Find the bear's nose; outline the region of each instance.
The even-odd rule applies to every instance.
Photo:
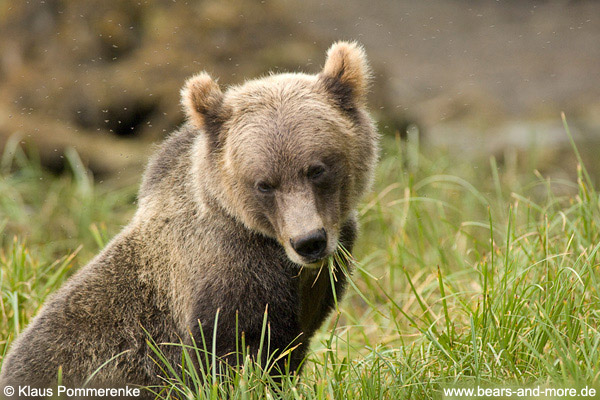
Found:
[[[327,235],[325,230],[322,228],[313,231],[301,237],[290,239],[290,242],[294,250],[301,256],[308,260],[315,261],[323,257],[325,251],[327,246]]]

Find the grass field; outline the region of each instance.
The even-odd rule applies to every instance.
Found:
[[[357,265],[348,294],[328,323],[317,333],[302,377],[285,376],[281,387],[271,386],[262,368],[248,363],[222,379],[209,371],[202,386],[194,373],[173,378],[169,390],[180,397],[196,392],[199,398],[242,398],[353,399],[440,398],[444,388],[505,387],[600,388],[600,214],[598,195],[584,165],[572,165],[573,180],[553,181],[542,176],[528,162],[498,162],[493,158],[469,161],[443,153],[421,152],[414,138],[407,143],[388,137],[383,139],[381,160],[374,190],[361,206],[362,234],[355,254]],[[136,187],[117,188],[114,184],[93,182],[73,151],[66,155],[70,169],[58,177],[43,171],[34,158],[8,147],[0,163],[0,358],[50,293],[57,289],[72,272],[87,262],[128,220],[134,211]]]

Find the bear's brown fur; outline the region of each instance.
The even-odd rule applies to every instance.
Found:
[[[236,325],[253,355],[259,347],[264,311],[268,304],[271,350],[280,351],[298,344],[288,360],[290,369],[296,370],[305,355],[308,342],[334,305],[328,272],[318,274],[318,266],[336,251],[340,243],[350,250],[356,236],[356,204],[369,186],[376,160],[378,134],[364,103],[370,74],[363,49],[355,43],[338,42],[331,47],[321,74],[275,74],[222,91],[206,72],[189,79],[182,91],[182,102],[189,122],[167,139],[148,164],[139,195],[139,207],[131,223],[107,245],[103,251],[64,285],[50,300],[13,345],[3,365],[0,385],[53,386],[61,366],[63,383],[72,386],[80,385],[103,363],[115,356],[95,376],[93,385],[158,385],[161,372],[149,357],[152,353],[146,342],[148,333],[156,343],[191,343],[190,331],[198,344],[202,343],[199,321],[207,344],[211,342],[215,316],[218,309],[216,353],[230,362],[236,347]],[[162,346],[165,355],[173,366],[180,364],[181,350],[176,346]],[[346,282],[339,272],[335,289],[339,300]]]

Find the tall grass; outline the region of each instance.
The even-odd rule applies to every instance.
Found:
[[[582,163],[572,165],[571,180],[552,181],[513,156],[501,162],[493,158],[466,161],[450,154],[421,152],[414,133],[408,144],[394,138],[385,138],[375,190],[360,208],[363,229],[355,255],[357,265],[346,298],[339,303],[329,322],[317,333],[301,377],[284,372],[279,385],[273,384],[268,365],[255,365],[241,347],[241,367],[218,370],[216,360],[209,358],[211,343],[182,349],[183,370],[161,358],[160,344],[149,342],[156,349],[155,361],[165,369],[165,385],[154,389],[160,396],[245,399],[262,398],[344,399],[381,398],[439,398],[443,388],[457,386],[600,386],[600,209],[593,181]],[[95,185],[71,153],[71,172],[58,176],[47,175],[34,161],[23,156],[13,157],[0,176],[0,228],[3,234],[0,252],[0,353],[29,320],[46,296],[62,283],[72,270],[85,263],[132,214],[134,188],[112,190],[108,185]],[[193,366],[193,357],[206,361],[198,372]],[[268,326],[264,325],[264,341],[268,344]]]
[[[15,142],[8,142],[0,163],[0,355],[6,354],[7,346],[23,328],[40,307],[46,297],[57,289],[73,271],[88,260],[105,245],[109,237],[115,234],[132,214],[136,187],[111,187],[95,185],[91,176],[85,169],[76,153],[72,149],[66,154],[69,170],[58,177],[42,169],[33,150],[27,156]]]

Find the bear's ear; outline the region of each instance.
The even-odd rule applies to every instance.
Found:
[[[358,43],[341,41],[333,44],[328,50],[325,64],[320,76],[327,90],[332,93],[340,105],[344,108],[353,107],[356,103],[360,104],[364,102],[368,90],[371,77],[371,73],[364,50]]]
[[[201,72],[187,80],[184,86],[181,90],[181,100],[187,119],[196,127],[208,130],[216,123],[220,120],[223,97],[223,93],[217,83],[205,72]]]

